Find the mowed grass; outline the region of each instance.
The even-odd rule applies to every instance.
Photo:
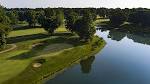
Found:
[[[71,63],[76,60],[83,56],[83,57],[89,54],[90,54],[91,49],[92,48],[87,46],[89,45],[83,45],[86,47],[82,47],[83,44],[77,45],[78,42],[76,42],[77,37],[74,35],[68,32],[64,27],[65,26],[60,26],[55,32],[58,34],[51,36],[47,35],[47,32],[42,28],[36,28],[26,29],[20,30],[22,29],[12,31],[9,35],[8,41],[10,41],[10,43],[18,45],[17,46],[17,48],[11,51],[4,53],[0,54],[0,78],[0,84],[4,83],[9,84],[29,84],[38,80],[44,75],[48,75],[49,72],[52,73],[60,69],[67,67],[69,63]],[[47,62],[40,68],[32,72],[33,66],[32,68],[32,63],[37,59],[41,59],[39,58],[43,58],[47,60]],[[40,45],[33,47],[31,46],[36,44],[38,43],[42,43],[42,45]],[[100,47],[100,50],[102,46],[104,46],[104,40],[101,44],[103,45]],[[99,47],[96,51],[98,50],[99,51]],[[52,67],[47,67],[50,66]]]
[[[2,54],[0,54],[0,84],[4,81],[5,81],[15,76],[25,69],[28,65],[29,64],[29,60],[8,60],[9,57],[12,57],[20,54],[26,52],[26,50],[19,50],[17,51],[9,52]]]
[[[13,37],[20,36],[29,35],[42,33],[46,33],[46,31],[42,28],[30,28],[32,29],[19,30],[17,30],[10,32],[9,37]]]
[[[60,27],[55,30],[55,32],[69,32],[65,27],[65,25],[61,25]]]
[[[17,30],[10,32],[9,37],[14,37],[28,35],[39,34],[44,33],[48,33],[42,28],[30,28],[32,29],[19,30]],[[68,32],[64,26],[61,26],[54,31],[56,32]]]
[[[111,20],[107,19],[103,18],[105,19],[100,18],[96,20],[95,23],[96,25],[103,24],[103,22],[107,22]]]
[[[104,47],[105,43],[103,39],[98,37],[95,37],[91,43],[84,43],[77,41],[79,40],[74,40],[74,38],[66,39],[68,38],[58,38],[58,40],[61,39],[61,40],[57,42],[64,41],[64,42],[71,41],[75,46],[74,47],[62,50],[62,52],[59,52],[59,51],[54,54],[53,53],[45,54],[46,55],[39,58],[36,58],[22,73],[15,77],[5,82],[4,84],[22,84],[42,84],[39,82],[45,78],[50,76],[51,77],[57,73],[58,72],[70,66],[78,61],[79,61],[86,58],[90,56],[92,56]],[[34,68],[32,65],[35,63],[39,62],[40,58],[41,59],[45,60],[45,62],[42,62],[42,66],[37,68]],[[77,43],[78,45],[75,44]]]
[[[4,53],[0,54],[0,84],[5,81],[16,76],[20,73],[31,63],[33,59],[32,57],[36,52],[30,53],[31,58],[30,56],[28,59],[11,59],[17,57],[22,57],[26,55],[24,54],[32,50],[32,45],[43,41],[48,40],[55,38],[55,36],[49,37],[50,36],[45,36],[41,38],[42,37],[37,35],[39,34],[39,35],[41,34],[45,35],[47,32],[42,28],[30,28],[32,29],[16,30],[12,31],[9,35],[9,38],[7,39],[11,38],[14,40],[10,43],[12,43],[17,45],[17,48],[11,51]],[[56,30],[59,32],[60,30],[62,30],[60,31],[65,30],[60,28],[60,29]],[[36,35],[38,36],[36,38],[32,39],[31,37],[35,37],[34,36]],[[38,52],[42,50],[38,49],[37,51]],[[18,36],[19,38],[21,35],[21,39],[20,37],[19,40],[18,41]],[[29,35],[32,36],[30,37],[26,37]],[[48,52],[48,49],[44,49],[47,50]],[[27,39],[24,38],[29,38]],[[64,48],[66,48],[65,46]],[[43,49],[42,47],[41,49]],[[15,42],[16,41],[18,42]]]

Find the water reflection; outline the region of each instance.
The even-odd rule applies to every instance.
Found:
[[[133,40],[134,42],[139,43],[150,45],[150,33],[145,33],[139,32],[141,33],[137,32],[134,32],[134,30],[131,31],[130,29],[130,33],[128,30],[116,29],[111,29],[110,28],[109,33],[107,37],[112,39],[110,40],[120,41],[125,37],[126,37]],[[109,29],[101,29],[101,32],[104,32],[108,30]]]
[[[96,56],[92,56],[88,58],[80,61],[80,64],[82,73],[88,74],[89,73],[90,73],[92,66],[93,61],[94,63],[95,57]]]
[[[123,39],[126,35],[126,33],[120,32],[116,30],[110,30],[108,37],[109,38],[111,38],[113,40],[119,41]]]
[[[75,66],[70,68],[65,72],[55,78],[51,80],[49,80],[44,84],[150,84],[150,63],[149,58],[150,60],[150,54],[149,49],[150,51],[150,46],[148,45],[142,45],[138,43],[146,44],[150,44],[150,34],[146,33],[145,34],[141,33],[131,32],[131,29],[130,32],[116,29],[114,29],[108,30],[104,29],[96,32],[97,35],[103,37],[107,43],[103,50],[96,54],[94,58],[94,56],[87,59],[81,61],[80,64],[75,65]]]
[[[136,35],[132,34],[128,34],[127,36],[128,38],[133,40],[135,42],[145,44],[150,45],[150,37],[148,36]]]

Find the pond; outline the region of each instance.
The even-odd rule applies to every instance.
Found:
[[[96,55],[85,60],[82,60],[79,64],[75,65],[64,72],[57,76],[53,79],[46,81],[45,84],[150,84],[150,37],[149,35],[141,34],[130,34],[126,32],[122,32],[115,30],[109,30],[101,31],[103,30],[99,30],[95,33],[99,36],[103,37],[104,39],[107,43],[103,50],[96,54]]]

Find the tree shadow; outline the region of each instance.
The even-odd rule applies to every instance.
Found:
[[[22,60],[27,59],[41,55],[42,55],[42,51],[46,46],[56,43],[54,44],[59,43],[69,43],[70,40],[74,41],[72,40],[75,38],[71,38],[69,39],[65,37],[56,37],[58,38],[48,39],[39,43],[43,43],[40,45],[38,45],[34,47],[31,47],[33,48],[29,51],[15,56],[8,58],[8,60]]]
[[[7,41],[9,44],[16,43],[24,41],[32,40],[41,39],[53,36],[59,36],[66,37],[70,37],[74,35],[74,34],[67,32],[63,32],[61,33],[56,33],[50,36],[51,35],[41,33],[37,34],[28,35],[13,37],[9,37],[7,40]]]
[[[13,57],[8,58],[8,60],[21,60],[28,59],[34,57],[39,56],[42,49],[48,45],[46,44],[42,44],[44,45],[39,45],[35,47],[33,47],[30,51],[22,53],[22,54],[17,55]]]
[[[75,34],[68,32],[58,32],[60,33],[57,32],[52,35],[53,36],[73,36]]]
[[[13,26],[13,30],[23,30],[30,29],[41,28],[41,26],[37,26],[31,27],[27,25],[27,26],[15,25]]]
[[[24,41],[32,40],[45,38],[49,36],[48,35],[40,33],[41,34],[37,34],[27,35],[22,36],[12,37],[8,38],[7,40],[9,44],[16,43]]]

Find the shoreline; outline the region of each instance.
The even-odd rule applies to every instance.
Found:
[[[17,84],[22,82],[24,84],[36,84],[40,82],[40,83],[47,79],[51,79],[53,78],[64,71],[68,69],[68,67],[70,67],[74,65],[75,64],[79,63],[79,61],[87,58],[95,54],[101,50],[105,45],[106,43],[103,39],[98,37],[93,37],[97,39],[95,41],[88,44],[85,44],[81,46],[73,47],[74,48],[70,50],[66,50],[59,54],[53,57],[43,58],[49,61],[45,62],[47,63],[43,63],[41,67],[37,68],[33,68],[32,65],[32,63],[35,61],[31,62],[31,63],[22,73],[15,77],[9,80],[4,82],[4,84],[9,84],[11,81],[11,84]],[[95,42],[100,42],[100,44],[95,48],[94,46],[94,50],[90,50],[92,49],[92,43],[97,43]],[[64,65],[63,63],[62,65],[63,61],[57,64],[58,63],[52,63],[52,65],[51,65],[51,61],[52,61],[56,62],[54,60],[58,61],[59,59],[61,60],[65,60]],[[77,55],[75,55],[71,53],[75,53]],[[72,55],[71,57],[67,57],[71,55]],[[48,67],[50,66],[53,68]],[[79,53],[76,53],[77,52]],[[69,60],[66,60],[67,59]],[[49,70],[50,69],[52,70]]]

